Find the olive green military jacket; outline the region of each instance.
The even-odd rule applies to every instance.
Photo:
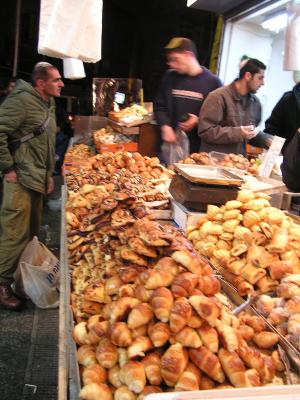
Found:
[[[55,144],[56,130],[55,103],[53,98],[48,102],[44,100],[32,85],[22,80],[18,80],[14,91],[5,100],[0,107],[0,171],[3,172],[12,168],[16,171],[19,183],[28,188],[41,193],[46,193],[48,181],[53,172],[55,164]],[[49,112],[50,118],[49,123],[43,133],[21,144],[17,150],[12,155],[9,150],[8,145],[9,141],[17,139],[29,133],[43,124],[47,118]]]

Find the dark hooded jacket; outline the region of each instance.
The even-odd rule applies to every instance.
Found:
[[[5,100],[0,107],[0,173],[13,168],[16,172],[19,183],[28,188],[41,193],[45,193],[47,189],[47,183],[54,170],[55,160],[55,138],[56,134],[55,105],[54,98],[48,102],[44,100],[32,85],[22,80],[18,80],[14,91]],[[17,150],[13,154],[9,151],[8,144],[11,140],[18,139],[42,125],[46,120],[48,115],[50,115],[50,119],[45,131],[41,134],[21,144]]]
[[[283,95],[274,108],[272,112],[270,117],[266,120],[265,125],[265,132],[272,135],[276,135],[282,137],[286,139],[283,149],[283,154],[288,144],[291,140],[297,131],[300,126],[300,82],[294,86],[293,90],[285,93]]]

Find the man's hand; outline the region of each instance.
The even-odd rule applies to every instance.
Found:
[[[188,113],[189,117],[187,121],[179,123],[179,126],[183,131],[188,132],[192,130],[196,125],[197,127],[198,122],[198,118],[196,115]]]
[[[167,125],[163,125],[161,128],[162,136],[163,141],[170,143],[175,143],[177,139],[176,136],[175,132],[174,132],[173,128]]]
[[[244,138],[249,140],[253,138],[257,135],[257,132],[255,130],[253,125],[250,125],[246,126],[241,126],[241,136]]]
[[[51,194],[53,192],[54,186],[53,178],[51,176],[48,181],[47,192],[47,194]]]
[[[12,183],[16,183],[17,181],[17,175],[15,171],[13,170],[5,174],[4,175],[4,179],[8,182]]]

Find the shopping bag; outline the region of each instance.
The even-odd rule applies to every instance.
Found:
[[[55,256],[43,243],[39,242],[38,238],[35,236],[27,245],[22,254],[19,261],[18,267],[14,275],[15,283],[15,288],[16,294],[28,296],[36,306],[40,308],[54,308],[58,306],[59,302],[59,294],[60,266],[59,261]]]
[[[176,163],[181,160],[185,159],[189,154],[189,141],[187,136],[185,132],[181,130],[176,130],[176,137],[177,139],[175,143],[173,143],[163,142],[161,149],[161,154],[163,161],[165,164],[170,165]]]

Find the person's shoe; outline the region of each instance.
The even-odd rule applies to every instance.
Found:
[[[0,305],[1,305],[10,310],[16,310],[20,308],[22,304],[22,301],[17,298],[14,294],[10,286],[1,286],[0,284]]]

